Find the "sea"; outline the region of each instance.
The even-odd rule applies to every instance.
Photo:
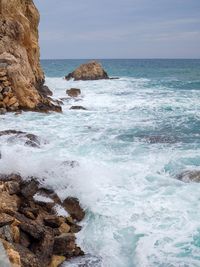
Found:
[[[54,189],[63,200],[68,196],[77,197],[87,214],[81,224],[83,228],[77,235],[77,242],[85,252],[85,257],[78,258],[63,265],[69,267],[200,267],[200,184],[192,182],[186,183],[176,178],[185,171],[200,170],[200,60],[184,59],[109,59],[100,61],[110,77],[116,77],[120,79],[89,81],[67,81],[63,78],[75,68],[89,60],[42,60],[42,65],[46,78],[46,83],[53,92],[55,99],[63,99],[63,113],[53,113],[45,114],[33,112],[24,112],[19,115],[12,113],[0,116],[0,130],[16,129],[39,135],[41,142],[41,149],[26,146],[19,140],[10,142],[8,137],[0,137],[0,148],[1,154],[0,173],[20,172],[24,177],[32,176],[39,177],[45,185]],[[76,99],[67,98],[66,90],[71,88],[81,88],[81,96]],[[62,163],[66,161],[78,161],[73,169]],[[69,110],[74,105],[83,106],[87,110]]]

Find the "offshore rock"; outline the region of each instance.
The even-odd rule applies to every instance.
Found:
[[[91,61],[89,62],[81,65],[77,68],[71,73],[70,73],[64,78],[67,80],[74,79],[75,81],[82,80],[96,80],[105,79],[109,79],[108,75],[104,69],[103,68],[101,64],[95,61]]]
[[[58,110],[51,101],[46,98],[47,94],[51,94],[44,85],[44,74],[39,62],[40,52],[38,42],[38,34],[39,14],[32,0],[8,0],[0,0],[0,94],[1,92],[0,101],[0,107],[5,109],[8,111],[15,111],[19,109],[40,111],[40,105],[45,104],[45,111],[53,110],[54,111],[58,111]],[[1,110],[2,114],[5,110]],[[42,112],[44,109],[42,105]]]
[[[73,88],[69,89],[65,92],[69,95],[67,96],[73,97],[77,97],[81,94],[81,90],[76,88]]]

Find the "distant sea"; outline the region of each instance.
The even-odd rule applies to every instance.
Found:
[[[115,80],[87,81],[67,81],[62,78],[79,65],[89,60],[42,60],[42,66],[45,72],[47,85],[53,90],[55,98],[64,98],[63,114],[52,113],[45,114],[26,112],[19,116],[12,114],[6,114],[0,118],[1,129],[15,129],[34,133],[40,136],[44,142],[41,149],[35,150],[20,143],[10,144],[5,137],[4,142],[0,146],[3,163],[0,167],[0,172],[7,171],[18,171],[25,175],[33,175],[43,178],[45,183],[52,186],[61,198],[70,195],[78,197],[81,203],[86,210],[86,217],[82,224],[83,228],[77,237],[78,243],[86,253],[85,258],[78,258],[65,265],[69,267],[85,266],[94,267],[200,267],[200,184],[178,181],[177,176],[185,170],[200,170],[200,60],[150,59],[117,60],[99,60],[105,69],[111,77],[120,77]],[[66,90],[73,87],[80,88],[83,93],[79,99],[67,99]],[[80,166],[70,169],[60,163],[67,160],[77,160]],[[88,110],[68,110],[73,105],[81,105]]]

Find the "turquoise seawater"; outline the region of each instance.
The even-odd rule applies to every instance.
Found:
[[[194,183],[185,183],[176,179],[177,175],[186,170],[200,170],[200,60],[100,60],[110,76],[120,78],[116,80],[86,81],[66,81],[63,77],[79,65],[88,60],[43,60],[42,65],[45,72],[47,85],[53,90],[55,98],[66,98],[66,90],[73,87],[81,89],[82,93],[81,97],[77,99],[64,99],[63,114],[43,114],[27,112],[20,115],[8,114],[0,117],[0,123],[1,129],[16,129],[34,133],[40,136],[43,141],[41,149],[37,149],[26,147],[18,141],[12,143],[5,137],[1,137],[0,149],[2,154],[0,165],[0,172],[18,171],[25,175],[34,175],[44,179],[44,183],[53,187],[62,199],[69,195],[77,196],[86,210],[86,217],[82,223],[83,229],[78,235],[78,242],[87,254],[85,258],[73,260],[65,265],[73,267],[81,266],[104,267],[200,267],[200,184]],[[61,163],[66,160],[76,160],[81,164],[72,170]],[[69,110],[72,105],[80,105],[86,107],[86,111]]]

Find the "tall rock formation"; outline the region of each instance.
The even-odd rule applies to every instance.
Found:
[[[19,108],[23,109],[43,111],[52,110],[60,111],[60,108],[53,105],[49,99],[43,95],[44,74],[40,65],[40,53],[38,41],[38,26],[40,17],[39,13],[32,0],[0,0],[0,108],[5,108],[8,110],[15,110]]]

